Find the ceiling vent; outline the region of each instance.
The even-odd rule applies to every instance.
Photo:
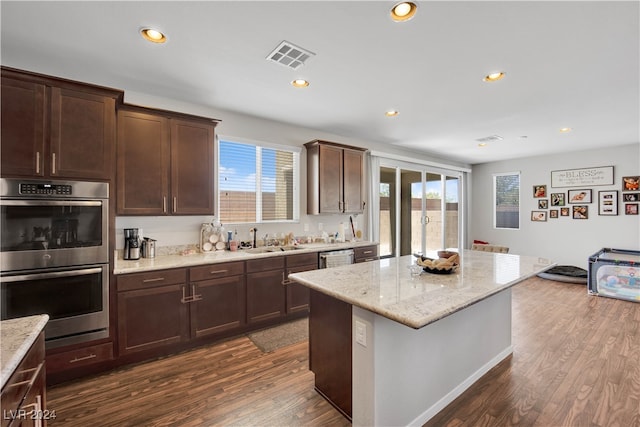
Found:
[[[476,140],[476,141],[485,143],[488,142],[492,142],[499,141],[504,139],[502,136],[498,135],[491,135],[489,136],[477,139]]]
[[[309,51],[294,45],[288,41],[283,41],[268,55],[266,59],[295,70],[302,66],[310,57],[315,56],[315,53]]]

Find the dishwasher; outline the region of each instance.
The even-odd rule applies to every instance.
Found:
[[[345,250],[340,250],[325,252],[321,252],[319,255],[319,269],[330,268],[345,265],[354,264],[354,251],[351,249],[347,249]]]

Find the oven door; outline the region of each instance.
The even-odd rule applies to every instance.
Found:
[[[52,269],[45,272],[30,272],[12,275],[4,273],[1,278],[1,316],[2,320],[39,314],[48,314],[50,319],[45,328],[45,340],[48,348],[88,341],[108,337],[109,318],[108,295],[109,269],[108,264],[102,264],[73,269]]]
[[[104,263],[108,262],[108,200],[51,200],[29,199],[1,199],[0,203],[1,241],[1,251],[0,270],[4,272],[76,265]]]

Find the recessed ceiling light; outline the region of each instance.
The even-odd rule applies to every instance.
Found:
[[[478,146],[480,147],[484,147],[488,144],[486,143],[482,142],[484,143],[479,143]]]
[[[562,133],[568,133],[572,131],[572,128],[568,127],[565,127],[558,130]]]
[[[398,115],[399,113],[398,111],[394,110],[388,110],[390,111],[386,111],[385,114],[388,117],[394,117]]]
[[[309,82],[307,80],[301,79],[296,79],[291,82],[291,85],[297,88],[302,88],[307,87],[309,86]]]
[[[397,22],[402,22],[407,21],[413,18],[417,10],[417,5],[412,2],[401,2],[394,5],[390,12],[390,15],[393,20]]]
[[[156,43],[164,43],[167,41],[167,37],[161,32],[155,29],[151,28],[144,28],[140,30],[142,37],[151,42]]]
[[[500,80],[505,76],[505,73],[503,72],[496,72],[486,75],[483,79],[483,81],[488,82],[492,82]]]

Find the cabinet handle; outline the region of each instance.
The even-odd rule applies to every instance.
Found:
[[[374,258],[365,258],[363,261],[366,262],[373,261],[376,259]]]
[[[283,286],[288,285],[292,283],[293,283],[293,281],[288,279],[288,275],[292,273],[291,272],[290,270],[285,278],[285,273],[283,270],[282,275],[282,279],[281,283]]]
[[[226,270],[214,270],[210,271],[210,274],[221,274],[226,273],[229,271],[225,269]]]
[[[192,284],[192,297],[190,302],[192,302],[199,301],[203,299],[201,294],[197,294],[196,291],[196,285],[194,284]]]
[[[177,211],[177,197],[173,197],[173,213],[176,213]]]
[[[191,297],[187,297],[186,294],[186,286],[183,285],[181,288],[182,288],[182,294],[181,303],[187,303],[191,302]]]
[[[40,153],[38,150],[36,153],[36,174],[40,174]]]
[[[363,254],[371,254],[374,252],[371,250],[366,250],[368,251],[363,251]]]
[[[56,154],[54,151],[52,154],[52,175],[55,175],[56,173]]]
[[[343,212],[343,202],[341,201],[338,202],[339,207],[339,211],[342,212]]]
[[[159,278],[145,279],[144,278],[143,283],[147,283],[154,282],[163,281],[166,279],[163,277],[157,277]]]
[[[89,360],[97,357],[97,355],[93,353],[86,356],[80,357],[76,357],[73,359],[68,362],[70,363],[76,363],[82,361]]]
[[[166,213],[167,211],[167,200],[166,196],[163,196],[163,213]]]
[[[38,416],[42,411],[42,395],[35,396],[35,401],[36,402],[22,406],[19,408],[27,414],[36,414],[30,418],[34,420],[33,425],[35,427],[42,427],[42,419]],[[32,411],[27,410],[32,408],[30,407],[34,407]]]
[[[34,372],[29,380],[19,382],[8,385],[7,388],[13,388],[28,384],[28,387],[31,387],[35,381],[43,366],[44,362],[41,362],[37,367],[20,371],[20,373],[23,373]]]

